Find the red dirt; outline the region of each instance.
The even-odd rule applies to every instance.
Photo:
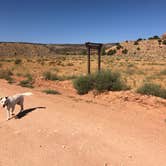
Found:
[[[33,96],[25,97],[25,108],[42,107],[46,107],[46,109],[36,109],[20,119],[13,119],[9,121],[5,121],[6,117],[6,112],[1,107],[0,122],[0,166],[44,166],[48,165],[63,166],[166,166],[166,160],[165,156],[166,152],[166,101],[155,97],[142,96],[131,92],[111,92],[104,94],[96,95],[92,92],[87,95],[82,96],[76,95],[75,91],[71,88],[68,89],[68,82],[56,84],[57,90],[61,92],[61,95],[47,95],[40,92],[40,88],[36,89],[29,89],[7,84],[4,80],[0,80],[0,96],[12,95],[18,93],[29,91],[35,94]]]

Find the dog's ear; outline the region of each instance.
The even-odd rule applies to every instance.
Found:
[[[3,107],[7,106],[9,102],[8,97],[5,97],[6,99],[4,103],[4,106]]]

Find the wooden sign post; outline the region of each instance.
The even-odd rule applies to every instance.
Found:
[[[90,74],[90,59],[91,49],[97,49],[98,51],[98,71],[100,71],[101,67],[101,52],[102,44],[100,43],[94,43],[86,42],[85,45],[87,47],[88,55],[88,61],[87,66],[88,64],[87,68],[88,66],[88,74]]]

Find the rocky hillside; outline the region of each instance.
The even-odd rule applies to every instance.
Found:
[[[83,54],[86,50],[85,46],[80,44],[43,44],[27,43],[3,42],[1,42],[0,45],[0,56],[8,56],[19,55],[28,56],[32,56],[36,55],[37,56],[54,55],[62,54],[66,55],[71,54]]]
[[[153,37],[148,39],[139,39],[135,41],[127,41],[120,43],[118,43],[113,46],[106,49],[106,54],[113,55],[125,55],[125,54],[133,56],[146,56],[155,57],[157,56],[162,57],[166,57],[166,34],[165,34],[160,37],[162,38],[160,38],[156,36]]]
[[[81,55],[86,54],[86,48],[84,44],[47,44],[27,43],[7,42],[0,42],[0,56],[11,56],[15,55],[32,56],[41,56],[68,55]],[[163,34],[160,38],[157,36],[152,37],[148,39],[139,39],[135,41],[127,41],[119,43],[110,43],[104,44],[104,46],[102,52],[103,54],[112,55],[125,55],[125,54],[133,56],[148,56],[152,57],[155,56],[159,56],[166,57],[166,34]]]

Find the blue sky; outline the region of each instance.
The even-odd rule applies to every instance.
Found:
[[[108,43],[111,42],[117,42],[127,40],[134,40],[140,38],[147,38],[156,35],[160,35],[166,31],[166,0],[0,0],[0,41],[27,42],[50,43],[83,43],[87,41]]]

